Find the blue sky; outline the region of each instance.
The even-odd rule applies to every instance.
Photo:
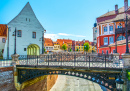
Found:
[[[118,8],[122,7],[124,4],[124,0],[0,0],[0,24],[6,24],[14,18],[22,9],[26,4],[28,2],[30,3],[36,16],[42,25],[47,31],[45,34],[45,38],[46,37],[52,38],[54,41],[58,38],[65,39],[80,40],[84,39],[92,41],[93,39],[93,25],[95,22],[97,17],[101,16],[102,14],[106,13],[115,9],[115,4],[118,4]],[[130,1],[129,4],[130,6]]]

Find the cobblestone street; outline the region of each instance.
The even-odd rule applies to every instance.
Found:
[[[102,91],[106,91],[104,87],[104,90],[102,90],[100,86],[99,85],[95,83],[81,78],[69,76],[61,75],[59,75],[56,83],[52,88],[50,91]]]

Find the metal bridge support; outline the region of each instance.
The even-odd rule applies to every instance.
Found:
[[[126,70],[129,69],[130,69],[130,54],[128,53],[124,53],[126,54],[122,54],[123,66],[122,78],[124,81],[123,87],[123,91],[130,91],[128,90],[130,87],[129,88],[127,84],[130,84],[126,82],[128,82],[127,75],[127,74]]]

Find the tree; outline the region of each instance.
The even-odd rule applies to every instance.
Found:
[[[88,41],[87,43],[84,43],[84,51],[88,52],[88,51],[90,48]]]
[[[72,51],[71,47],[70,49],[70,53]]]
[[[63,44],[62,47],[63,50],[66,50],[67,48],[66,44]]]
[[[77,51],[79,51],[78,47],[76,50]]]

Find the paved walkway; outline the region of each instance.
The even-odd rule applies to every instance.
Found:
[[[89,81],[85,79],[80,78],[71,76],[59,75],[58,74],[58,78],[55,84],[50,91],[103,91],[99,85],[91,81]]]

